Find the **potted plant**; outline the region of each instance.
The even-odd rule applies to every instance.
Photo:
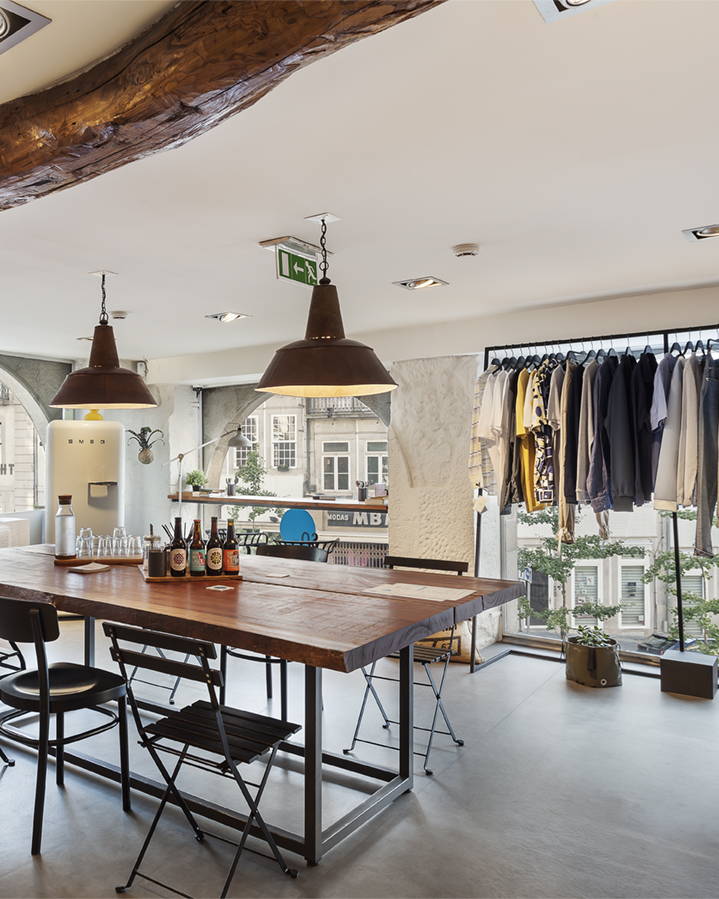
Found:
[[[566,643],[566,678],[580,684],[593,687],[608,687],[621,685],[622,679],[617,641],[607,635],[600,626],[590,627],[579,625],[577,634],[569,637]]]
[[[207,479],[204,473],[200,470],[192,470],[187,475],[185,479],[187,485],[191,487],[193,492],[201,492],[207,482]]]

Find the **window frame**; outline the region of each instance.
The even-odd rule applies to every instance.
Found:
[[[343,494],[352,493],[352,464],[350,446],[351,441],[336,441],[338,440],[326,441],[322,440],[321,462],[322,492],[328,493]],[[338,486],[340,473],[338,469],[339,467],[337,463],[340,458],[347,459],[347,488],[342,488]],[[325,486],[325,479],[328,473],[325,470],[325,462],[328,458],[333,460],[333,479],[334,485],[331,489]],[[343,442],[347,444],[348,448],[347,452],[325,452],[325,446],[339,442]]]
[[[572,570],[569,586],[570,590],[570,597],[571,627],[577,628],[579,624],[586,624],[586,622],[579,621],[574,614],[574,610],[577,604],[576,589],[576,567],[594,567],[597,571],[597,602],[601,601],[603,590],[603,570],[604,566],[600,563],[604,560],[598,559],[577,559]],[[591,625],[595,623],[593,619]]]
[[[371,440],[367,439],[365,442],[364,465],[364,471],[365,477],[368,483],[387,483],[388,479],[388,467],[389,463],[388,444],[388,440]],[[370,482],[369,462],[372,457],[378,459],[378,480],[374,482]],[[385,443],[385,452],[369,450],[370,443],[381,443]],[[383,476],[386,468],[387,476]]]
[[[247,417],[242,424],[243,432],[253,445],[249,448],[238,447],[234,448],[234,472],[242,467],[247,461],[240,462],[239,455],[242,452],[248,454],[253,451],[259,452],[260,448],[259,433],[259,416],[253,414]],[[254,428],[254,436],[249,432]]]
[[[293,470],[297,468],[297,441],[298,430],[297,415],[294,413],[279,413],[271,415],[270,421],[271,453],[271,468],[277,471],[280,471],[285,469],[285,463],[278,462],[276,453],[281,449],[280,445],[291,445],[292,463],[286,466],[287,470]],[[294,435],[287,439],[278,440],[276,437],[276,422],[281,419],[287,419],[288,428],[286,433]]]

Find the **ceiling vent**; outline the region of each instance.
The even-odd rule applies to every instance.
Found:
[[[42,28],[51,22],[49,18],[9,0],[0,0],[0,53],[5,52]]]
[[[568,16],[609,1],[610,0],[534,0],[536,6],[546,22],[551,22]]]

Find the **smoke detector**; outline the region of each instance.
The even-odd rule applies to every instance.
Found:
[[[51,22],[52,20],[11,0],[0,0],[0,53],[7,51]]]
[[[455,245],[452,249],[453,254],[456,258],[477,256],[479,252],[479,244],[475,243],[463,243]]]
[[[124,310],[111,310],[109,314],[113,320],[123,320],[127,318],[128,312]]]

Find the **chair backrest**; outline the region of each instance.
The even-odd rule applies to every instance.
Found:
[[[260,556],[268,556],[279,557],[288,559],[315,562],[327,562],[328,556],[328,551],[317,546],[297,544],[273,544],[259,545],[255,553]]]
[[[109,622],[103,622],[103,632],[111,639],[111,656],[119,665],[123,676],[128,684],[128,694],[134,707],[134,699],[127,668],[142,668],[197,682],[206,683],[213,706],[217,705],[214,688],[222,685],[222,676],[220,670],[210,668],[208,660],[217,658],[216,649],[212,643]],[[198,659],[199,663],[182,662],[156,654],[147,653],[147,649],[169,650],[191,655]],[[122,644],[129,644],[142,647],[139,652],[136,648],[127,648]]]
[[[18,643],[36,643],[39,638],[43,642],[51,642],[59,638],[59,629],[57,612],[54,606],[45,602],[37,602],[6,598],[0,598],[0,637],[8,641]]]
[[[236,538],[240,547],[244,548],[249,555],[253,547],[257,547],[268,543],[269,537],[266,532],[258,532],[256,533],[251,533],[237,534]]]
[[[278,540],[275,541],[277,545],[288,546],[310,546],[317,547],[326,551],[328,555],[332,554],[339,544],[339,538],[335,538],[330,540],[318,540],[320,539],[298,541]]]
[[[445,572],[453,572],[460,576],[468,572],[468,562],[460,561],[427,559],[387,555],[385,558],[385,567],[391,569],[397,567],[405,568],[424,569]]]

